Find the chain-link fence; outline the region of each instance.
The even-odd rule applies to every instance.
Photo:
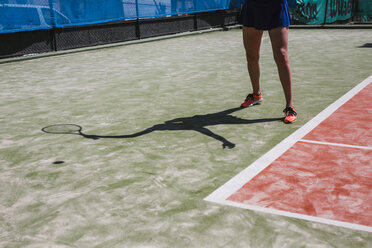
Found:
[[[227,26],[237,24],[240,7],[246,0],[108,0],[0,0],[0,58],[55,51],[127,41],[151,37]],[[348,23],[352,22],[363,23],[371,23],[372,17],[372,0],[287,0],[289,5],[292,19],[294,24],[313,24]]]

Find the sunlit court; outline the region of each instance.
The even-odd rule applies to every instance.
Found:
[[[262,104],[241,109],[240,104],[252,90],[248,72],[241,25],[234,25],[228,28],[214,28],[77,49],[64,49],[22,56],[11,50],[0,62],[0,247],[149,247],[160,248],[177,247],[287,248],[372,247],[372,28],[366,28],[369,24],[349,28],[342,25],[337,28],[293,26],[289,28],[289,56],[292,72],[294,105],[298,114],[296,123],[288,124],[283,123],[285,99],[268,32],[264,32],[260,52]]]
[[[293,69],[295,104],[300,117],[296,123],[288,125],[282,123],[284,98],[273,60],[268,36],[264,35],[262,46],[262,90],[266,100],[260,105],[244,109],[237,108],[249,89],[240,28],[225,32],[219,31],[103,49],[1,64],[2,89],[1,94],[1,202],[1,246],[6,247],[298,247],[370,247],[372,240],[371,232],[351,228],[223,205],[203,200],[209,195],[360,83],[370,77],[372,51],[364,45],[370,42],[372,32],[368,30],[314,30],[290,29],[290,56]],[[342,118],[345,127],[357,128],[362,120],[366,138],[371,136],[370,107],[371,93],[369,84],[360,109],[357,95],[351,110],[352,118]],[[370,197],[371,167],[370,150],[354,148],[357,161],[348,171],[358,171],[352,180],[369,182],[366,195]],[[43,128],[59,124],[73,124],[82,127],[80,132],[60,134],[42,132]],[[370,138],[361,143],[337,140],[338,132],[325,125],[322,132],[334,133],[334,139],[321,141],[371,147]],[[332,146],[331,150],[321,151],[336,157],[343,154],[343,148]],[[284,176],[309,182],[309,177],[298,177],[295,173]],[[302,152],[309,152],[308,143],[301,142]],[[325,179],[332,181],[333,173],[327,173]],[[272,178],[280,186],[282,178]],[[352,213],[353,201],[346,210]],[[291,157],[306,156],[295,152]],[[342,178],[343,169],[336,174]],[[297,197],[287,198],[293,203]],[[353,184],[346,178],[347,183],[351,188]],[[294,194],[302,193],[295,187]],[[329,148],[320,145],[319,149]]]

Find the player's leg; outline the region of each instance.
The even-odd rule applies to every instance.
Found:
[[[259,64],[260,52],[261,40],[263,32],[262,30],[258,30],[254,28],[250,27],[243,27],[243,41],[246,54],[247,65],[250,78],[254,94],[260,94],[260,81],[259,83],[260,75],[260,68]]]
[[[248,95],[244,101],[242,102],[241,107],[248,107],[257,104],[262,101],[262,96],[260,93],[260,68],[259,63],[261,42],[263,31],[250,27],[243,27],[243,41],[246,54],[247,66],[250,79],[253,91],[253,93]]]
[[[289,61],[288,50],[288,27],[283,27],[279,28],[273,29],[269,31],[269,35],[271,40],[272,47],[275,61],[277,65],[279,76],[284,92],[286,100],[286,107],[283,112],[285,112],[286,115],[284,119],[284,123],[291,123],[295,122],[297,118],[297,114],[293,106],[292,93],[292,82],[291,69]]]
[[[288,50],[288,27],[282,27],[269,30],[269,34],[272,46],[273,53],[274,57],[278,70],[280,80],[284,91],[286,102],[286,107],[293,107],[292,92],[292,80],[291,69],[289,61]]]

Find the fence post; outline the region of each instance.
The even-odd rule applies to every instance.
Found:
[[[53,0],[50,0],[48,1],[51,15],[51,20],[52,28],[50,29],[51,49],[55,51],[57,51],[56,36],[56,17],[54,13],[53,2]]]
[[[350,21],[353,22],[355,18],[353,17],[355,17],[356,9],[356,1],[354,0],[352,0],[352,5],[351,14]]]
[[[139,7],[138,0],[135,0],[136,12],[136,35],[139,40],[141,38],[140,31],[139,15]]]
[[[326,23],[327,18],[328,6],[328,1],[330,0],[326,0],[325,12],[323,25],[327,24]]]
[[[194,7],[194,14],[193,12],[194,20],[194,29],[197,30],[198,30],[197,20],[196,5],[197,1],[195,0],[193,1]]]

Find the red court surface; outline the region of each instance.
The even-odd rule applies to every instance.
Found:
[[[372,82],[357,94],[336,111],[316,128],[302,139],[309,140],[337,143],[360,146],[372,147]]]
[[[325,223],[350,228],[372,232],[372,88],[372,75],[357,86],[305,125],[220,188],[207,197],[206,200],[239,207]]]

